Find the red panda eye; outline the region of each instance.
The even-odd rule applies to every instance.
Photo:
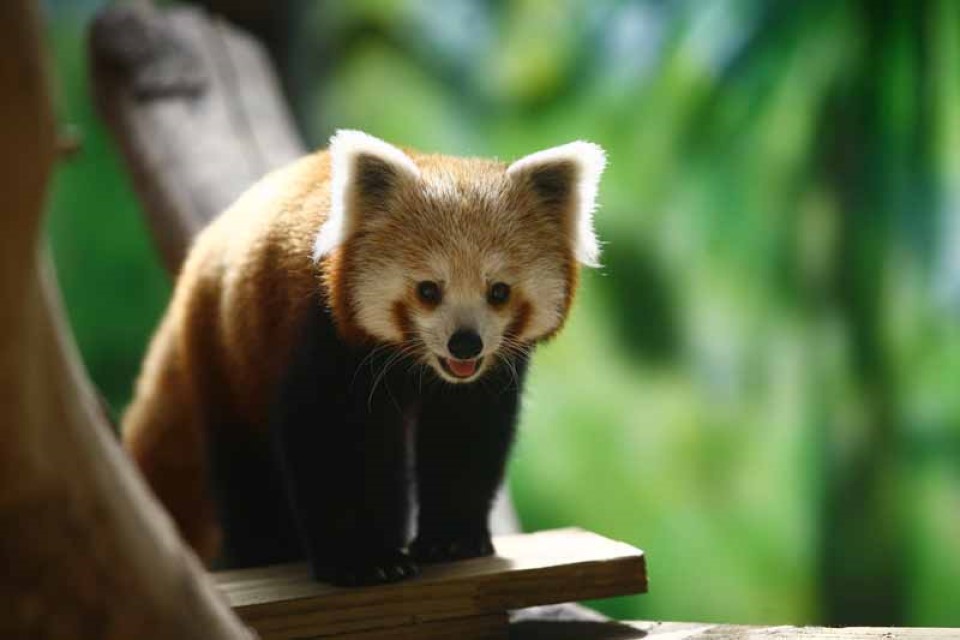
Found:
[[[510,286],[501,282],[497,282],[491,286],[487,296],[489,304],[496,305],[500,305],[505,303],[509,299],[510,293]]]
[[[427,304],[434,305],[439,304],[442,298],[442,293],[438,284],[433,281],[422,281],[417,284],[416,290],[418,298],[423,302]]]

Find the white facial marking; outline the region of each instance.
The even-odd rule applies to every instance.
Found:
[[[396,268],[384,268],[386,269],[364,271],[358,279],[355,287],[354,300],[354,307],[358,324],[371,334],[385,340],[400,342],[404,337],[394,318],[390,301],[402,298],[408,283],[404,274]]]

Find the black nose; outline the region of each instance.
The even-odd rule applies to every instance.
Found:
[[[471,359],[479,355],[483,347],[483,343],[481,337],[475,332],[471,330],[457,330],[450,338],[448,342],[448,348],[450,352],[455,358],[463,360]]]

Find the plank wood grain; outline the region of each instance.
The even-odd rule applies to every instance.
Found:
[[[422,576],[407,582],[361,589],[338,588],[311,580],[304,565],[287,565],[220,572],[214,576],[238,615],[266,638],[300,638],[349,633],[491,614],[532,606],[645,592],[646,588],[645,559],[642,550],[578,529],[564,529],[531,534],[496,537],[497,556],[423,568]]]

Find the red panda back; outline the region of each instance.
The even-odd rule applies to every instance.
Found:
[[[172,515],[185,539],[206,562],[217,556],[220,534],[210,490],[206,447],[215,414],[217,426],[264,429],[269,401],[292,345],[297,319],[322,284],[311,256],[315,236],[329,209],[329,161],[325,151],[305,157],[263,178],[198,235],[178,276],[173,298],[151,343],[131,401],[122,421],[123,442],[160,500]]]

